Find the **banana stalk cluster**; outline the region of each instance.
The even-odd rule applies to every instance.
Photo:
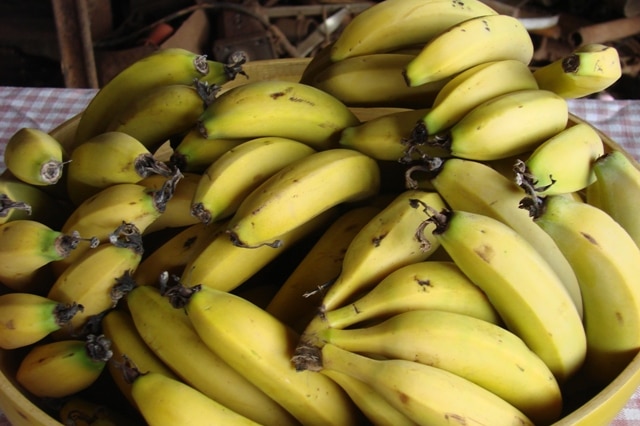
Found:
[[[9,141],[5,156],[8,171],[0,177],[0,281],[8,290],[0,298],[0,348],[18,352],[16,383],[66,424],[97,419],[103,424],[330,425],[550,425],[569,412],[567,401],[582,401],[612,381],[640,350],[640,221],[635,210],[640,196],[640,169],[625,153],[605,144],[598,130],[569,116],[566,99],[603,91],[621,75],[617,52],[608,46],[586,45],[558,63],[532,71],[533,43],[518,19],[500,14],[478,0],[383,0],[352,19],[336,41],[319,51],[296,81],[270,79],[228,84],[244,71],[242,59],[226,65],[182,49],[162,50],[131,65],[98,92],[82,114],[49,133],[23,128]]]

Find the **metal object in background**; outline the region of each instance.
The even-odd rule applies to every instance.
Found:
[[[335,32],[342,24],[349,15],[350,13],[349,9],[343,8],[325,20],[318,28],[299,44],[297,46],[298,53],[300,57],[306,57],[317,47],[324,41],[328,40],[331,34]]]

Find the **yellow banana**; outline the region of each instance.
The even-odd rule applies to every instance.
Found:
[[[585,97],[605,90],[617,81],[622,75],[620,59],[617,51],[614,47],[601,44],[591,43],[576,48],[572,53],[549,64],[535,70],[533,74],[541,89],[550,90],[567,99]]]
[[[562,397],[560,387],[548,367],[519,337],[498,325],[463,314],[432,309],[401,312],[380,323],[369,326],[345,329],[325,329],[318,335],[324,342],[333,344],[347,351],[375,355],[390,359],[401,359],[418,362],[445,370],[465,378],[497,395],[521,411],[536,424],[550,424],[559,419],[562,411]]]
[[[430,259],[425,261],[413,263],[399,268],[389,274],[371,289],[352,302],[341,307],[325,312],[323,316],[328,328],[345,329],[357,324],[386,319],[399,313],[417,310],[439,310],[459,313],[497,324],[501,324],[501,319],[484,292],[472,283],[452,261],[434,261]]]
[[[420,149],[421,144],[440,146],[449,151],[452,156],[468,159],[482,161],[496,160],[524,153],[534,149],[541,143],[566,128],[568,120],[568,106],[566,100],[549,91],[534,89],[526,89],[500,95],[482,103],[474,108],[455,124],[443,133],[436,135],[427,135],[423,121],[419,122],[414,129],[412,138],[407,143],[409,152]]]
[[[305,293],[315,290],[336,277],[342,268],[343,259],[348,246],[355,236],[381,209],[376,206],[354,207],[335,219],[310,249],[293,271],[286,279],[266,307],[266,311],[297,331],[302,331],[308,322],[315,314],[320,301],[318,296],[303,297]]]
[[[533,424],[523,413],[501,398],[483,388],[460,376],[442,369],[412,361],[397,359],[379,360],[344,350],[332,344],[326,344],[322,349],[317,361],[309,366],[321,370],[332,370],[349,375],[369,385],[389,403],[419,425],[428,426],[447,426],[453,423],[482,424],[497,426],[523,425],[532,426]]]
[[[130,275],[140,262],[143,254],[142,239],[136,228],[130,224],[124,224],[113,232],[110,241],[86,253],[70,265],[56,280],[49,290],[47,297],[60,302],[67,303],[77,302],[83,306],[83,311],[77,314],[58,332],[56,336],[75,336],[82,335],[82,330],[89,318],[115,306],[132,285]]]
[[[70,213],[71,208],[69,204],[59,200],[37,186],[29,184],[7,174],[0,175],[0,224],[15,220],[28,219],[40,222],[52,228],[60,228]]]
[[[25,219],[12,221],[0,225],[0,282],[13,290],[35,292],[45,290],[50,283],[43,279],[43,268],[53,262],[60,261],[69,257],[71,253],[81,246],[93,247],[98,244],[96,240],[85,241],[76,233],[63,233],[34,220]]]
[[[503,222],[485,215],[456,210],[437,210],[416,202],[416,206],[423,206],[430,216],[424,224],[436,225],[429,238],[435,237],[464,273],[485,292],[508,329],[520,337],[546,364],[560,383],[574,375],[583,364],[586,354],[586,337],[580,316],[570,296],[559,277],[546,261],[527,240]],[[417,233],[424,234],[420,228]]]
[[[585,122],[576,124],[567,128],[540,144],[524,161],[518,160],[513,168],[517,171],[516,178],[519,184],[528,186],[542,196],[570,193],[582,190],[595,181],[596,177],[592,169],[594,162],[604,154],[604,144],[598,132],[589,124]]]
[[[437,35],[453,25],[477,16],[496,14],[494,10],[480,1],[422,0],[385,0],[376,4],[361,12],[349,22],[335,42],[331,50],[331,59],[335,62],[353,56],[385,52],[427,43]]]
[[[71,339],[37,344],[31,348],[21,360],[16,373],[16,381],[31,394],[39,397],[58,398],[70,396],[86,389],[94,383],[105,368],[107,361],[111,358],[110,341],[102,335],[96,335],[90,334],[83,340]]]
[[[430,40],[416,57],[406,65],[404,73],[408,86],[417,86],[450,77],[474,66],[485,62],[510,59],[517,60],[526,65],[530,64],[534,51],[534,46],[529,32],[517,18],[502,14],[492,14],[470,18],[450,27]]]
[[[218,96],[205,110],[198,122],[198,127],[204,137],[209,139],[232,138],[252,138],[268,136],[276,136],[290,138],[308,144],[318,150],[336,147],[338,134],[343,128],[357,124],[359,120],[343,103],[333,96],[311,86],[287,81],[268,80],[252,82],[232,88]]]
[[[187,131],[194,127],[199,117],[203,112],[207,103],[213,99],[213,95],[208,87],[201,85],[172,84],[154,88],[140,98],[122,108],[106,127],[104,132],[115,131],[124,133],[133,137],[150,150],[155,149],[171,137]]]
[[[125,133],[117,131],[109,131],[93,137],[71,151],[70,162],[67,168],[67,193],[74,204],[79,205],[85,200],[107,187],[119,183],[136,183],[148,176],[158,174],[166,178],[172,173],[170,168],[161,161],[157,160],[153,155],[138,139]]]
[[[586,188],[586,201],[606,212],[612,217],[626,230],[640,248],[640,222],[637,215],[637,201],[640,196],[640,170],[636,162],[624,152],[618,150],[614,150],[597,159],[592,167],[597,180]]]
[[[626,231],[610,216],[597,207],[562,196],[550,196],[529,208],[536,223],[552,236],[573,267],[581,287],[585,314],[584,326],[587,338],[587,355],[585,366],[591,381],[600,384],[608,383],[615,378],[637,353],[640,345],[640,289],[637,284],[637,278],[640,273],[640,250]]]
[[[13,349],[23,347],[37,342],[64,326],[75,314],[83,309],[82,305],[75,303],[67,304],[58,302],[49,298],[31,293],[16,292],[0,295],[0,348],[5,349]]]
[[[228,233],[237,246],[250,247],[265,245],[277,247],[279,237],[321,213],[339,204],[360,201],[376,194],[380,186],[380,170],[375,160],[354,150],[336,148],[311,154],[291,164],[277,172],[250,193],[242,202],[228,224]]]
[[[82,396],[75,395],[66,399],[62,404],[58,412],[61,423],[66,426],[134,426],[140,424],[137,417],[133,418],[130,417],[130,412],[118,411],[104,404],[95,402]]]
[[[169,160],[170,164],[184,172],[188,172],[201,173],[222,155],[247,139],[206,139],[196,127],[186,133],[174,149]]]
[[[154,286],[139,286],[127,294],[127,304],[137,329],[143,339],[155,354],[187,384],[195,388],[210,398],[263,425],[293,426],[299,424],[291,415],[270,397],[241,375],[214,352],[208,348],[196,332],[184,310],[172,307],[169,300]]]
[[[480,63],[458,74],[445,84],[434,99],[431,109],[427,111],[422,119],[428,134],[436,134],[444,131],[452,126],[476,106],[497,96],[514,91],[530,89],[538,89],[538,85],[526,63],[513,59],[508,59]]]
[[[526,212],[519,208],[520,201],[526,194],[513,180],[501,174],[486,164],[474,161],[451,158],[445,161],[430,181],[432,185],[444,199],[448,206],[455,210],[460,210],[492,217],[506,224],[527,240],[555,271],[569,293],[580,316],[583,315],[582,297],[579,285],[573,269],[566,258],[551,237],[534,224]]]
[[[242,298],[227,292],[204,286],[192,287],[190,292],[179,284],[166,291],[177,307],[183,305],[188,317],[197,333],[207,345],[233,368],[271,397],[287,410],[300,422],[307,425],[358,425],[358,411],[350,399],[335,382],[326,377],[310,372],[297,372],[290,360],[298,335],[284,324],[262,309]],[[191,293],[186,297],[181,297],[178,293]]]
[[[309,84],[330,94],[349,106],[369,107],[373,106],[378,107],[429,108],[439,92],[449,79],[444,79],[415,87],[406,86],[402,72],[404,68],[415,56],[410,54],[390,53],[378,53],[347,58],[333,63],[317,73]]]
[[[205,56],[180,48],[169,48],[157,51],[135,62],[119,73],[99,90],[84,111],[78,124],[75,141],[75,145],[80,144],[104,131],[115,115],[122,109],[122,105],[128,105],[138,99],[153,88],[173,84],[192,84],[194,79],[202,79],[210,84],[219,84],[235,77],[238,69],[228,68],[217,62],[207,60]]]
[[[4,155],[4,161],[7,169],[17,178],[32,185],[43,186],[55,185],[63,177],[67,156],[65,148],[55,139],[46,132],[33,128],[22,128],[12,135],[5,146]]]
[[[263,137],[250,140],[232,148],[215,161],[203,172],[193,195],[191,203],[191,214],[206,224],[227,218],[234,214],[240,204],[256,187],[278,171],[292,163],[315,152],[310,146],[292,139],[276,137]]]

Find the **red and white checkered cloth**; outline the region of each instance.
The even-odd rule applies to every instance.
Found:
[[[83,89],[33,88],[0,87],[0,173],[6,168],[2,160],[6,143],[17,130],[24,127],[31,127],[49,131],[64,121],[81,112],[95,94],[95,90]],[[591,123],[640,161],[640,133],[640,101],[583,100],[569,100],[570,111],[578,117]],[[638,389],[610,426],[631,426],[640,424],[640,389]],[[0,426],[10,425],[0,413]]]

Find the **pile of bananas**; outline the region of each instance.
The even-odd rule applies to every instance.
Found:
[[[582,46],[565,59],[535,70],[529,68],[534,48],[529,34],[517,19],[497,13],[478,0],[385,0],[354,17],[337,40],[309,61],[299,81],[252,80],[241,57],[225,65],[181,49],[167,49],[136,62],[101,89],[79,117],[49,133],[27,128],[16,132],[4,153],[8,171],[0,179],[0,281],[10,290],[0,297],[0,348],[19,354],[16,382],[66,425],[99,424],[332,425],[550,425],[614,379],[640,350],[640,222],[636,210],[640,192],[640,171],[627,155],[604,143],[596,129],[569,116],[566,99],[600,92],[621,77],[616,49],[599,45]],[[98,399],[109,393],[115,388],[124,405]],[[229,87],[239,73],[244,84]]]

